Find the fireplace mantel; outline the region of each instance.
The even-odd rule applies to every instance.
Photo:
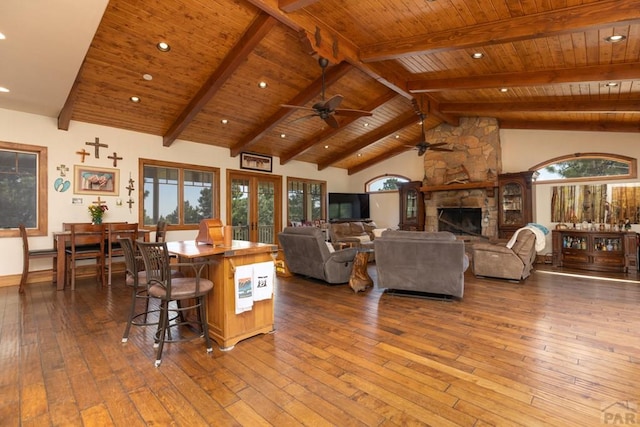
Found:
[[[497,182],[493,181],[480,181],[476,182],[462,183],[457,183],[445,185],[437,185],[429,186],[429,185],[420,187],[420,191],[424,193],[426,199],[430,199],[431,193],[435,192],[444,191],[450,191],[474,189],[485,189],[487,193],[487,197],[494,197],[495,191],[496,186],[497,188]]]

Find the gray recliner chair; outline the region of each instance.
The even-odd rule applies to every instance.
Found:
[[[314,278],[333,284],[348,283],[353,267],[353,263],[357,250],[356,248],[348,248],[331,252],[320,229],[313,227],[288,227],[278,234],[279,243],[283,250],[286,262],[290,272]]]
[[[520,281],[526,279],[532,271],[536,256],[536,235],[530,230],[523,229],[517,234],[515,243],[510,249],[503,243],[494,244],[490,243],[478,243],[473,245],[473,271],[476,276],[481,276],[505,279],[516,281]]]

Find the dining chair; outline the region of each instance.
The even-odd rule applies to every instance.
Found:
[[[136,241],[138,238],[138,223],[109,223],[105,225],[107,236],[106,242],[107,260],[105,266],[107,270],[107,284],[110,286],[112,282],[112,266],[113,258],[123,257],[124,253],[119,241],[119,238],[129,237],[132,241]]]
[[[208,331],[206,308],[207,295],[213,290],[213,281],[201,277],[202,269],[210,263],[206,261],[197,261],[186,263],[172,263],[168,252],[166,242],[137,242],[144,261],[149,295],[160,300],[160,318],[154,344],[157,348],[155,367],[160,366],[163,348],[166,342],[175,342],[204,337],[207,351],[212,353],[212,346]],[[186,277],[172,278],[171,273],[171,267],[186,267],[193,268],[193,277]],[[192,335],[193,330],[197,330],[196,336]],[[175,305],[169,303],[176,301]]]
[[[30,263],[30,259],[53,258],[53,277],[56,278],[57,272],[57,250],[54,248],[48,249],[30,250],[29,247],[27,231],[25,225],[21,223],[18,227],[22,241],[23,247],[23,268],[19,288],[19,293],[24,293],[24,289],[27,283]]]
[[[70,282],[71,290],[75,290],[77,263],[78,260],[92,259],[96,259],[96,269],[97,279],[103,287],[105,280],[105,233],[103,224],[87,224],[79,223],[70,225],[70,246],[65,250],[66,260],[67,283]]]

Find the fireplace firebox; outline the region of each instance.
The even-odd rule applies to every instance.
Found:
[[[482,208],[438,208],[438,231],[448,231],[458,235],[482,235]]]

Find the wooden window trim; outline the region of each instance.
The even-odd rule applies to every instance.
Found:
[[[29,236],[44,236],[48,235],[48,176],[48,152],[47,147],[0,141],[0,148],[4,150],[13,151],[20,151],[38,154],[38,177],[37,222],[37,228],[28,228],[27,232]],[[7,237],[19,237],[19,228],[13,229],[0,229],[0,238]]]
[[[153,229],[156,225],[144,225],[144,167],[147,166],[173,168],[180,170],[179,196],[179,202],[184,203],[183,186],[183,171],[186,169],[203,171],[213,173],[214,177],[214,182],[212,188],[213,192],[212,199],[215,202],[212,214],[214,218],[220,218],[220,168],[179,162],[173,162],[150,159],[139,158],[138,171],[139,169],[138,186],[138,221],[142,228],[147,229]],[[198,224],[193,225],[177,224],[170,224],[171,230],[192,230],[198,228]]]

